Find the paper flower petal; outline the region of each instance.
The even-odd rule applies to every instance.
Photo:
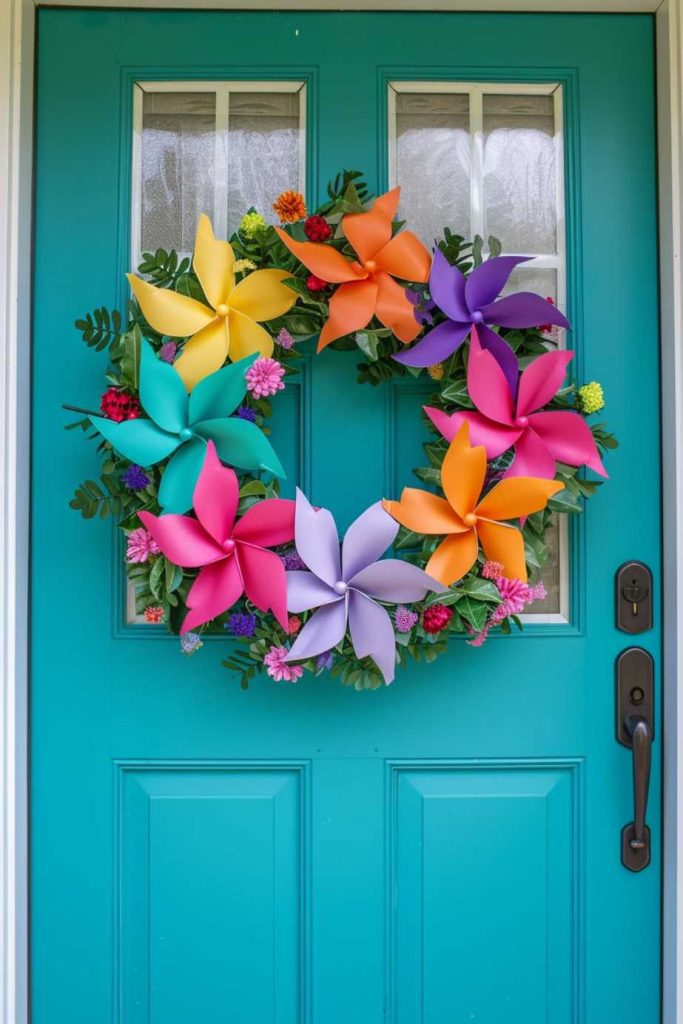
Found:
[[[465,298],[465,277],[458,268],[450,264],[440,249],[436,248],[434,252],[433,261],[429,279],[429,289],[432,299],[446,316],[452,321],[469,324],[471,317]]]
[[[207,533],[202,524],[195,519],[187,516],[174,514],[157,516],[145,511],[140,511],[138,517],[157,543],[165,557],[175,565],[192,568],[206,565],[225,558],[225,553],[219,543]]]
[[[92,424],[106,440],[110,442],[117,452],[125,458],[144,467],[151,466],[168,457],[180,444],[178,436],[164,431],[158,427],[151,420],[137,419],[117,423],[104,417],[91,416]]]
[[[377,253],[375,258],[378,266],[388,273],[405,281],[427,283],[432,260],[429,252],[422,242],[410,231],[401,231],[387,242]]]
[[[255,321],[267,321],[282,315],[289,310],[297,298],[297,293],[282,283],[285,279],[293,277],[290,271],[279,269],[266,269],[255,271],[247,275],[234,287],[229,297],[229,306]]]
[[[246,511],[233,530],[234,539],[262,547],[272,547],[293,541],[295,533],[295,501],[288,499],[273,498],[259,501]]]
[[[377,287],[376,306],[375,311],[378,318],[383,325],[391,330],[402,342],[407,343],[412,342],[422,329],[422,325],[417,320],[415,314],[415,306],[407,297],[405,288],[397,283],[389,274],[383,271],[377,271],[375,275],[375,282]],[[348,285],[344,287],[359,287]]]
[[[295,525],[296,547],[301,558],[312,572],[330,586],[341,580],[341,571],[340,550],[337,529],[333,516],[326,508],[314,509],[302,491],[297,488]]]
[[[349,598],[349,629],[354,650],[358,658],[370,657],[379,668],[384,678],[385,684],[389,685],[394,680],[396,659],[395,647],[396,641],[393,627],[388,614],[383,607],[360,593],[352,593]]]
[[[523,432],[523,428],[509,427],[494,422],[480,413],[467,411],[448,414],[435,407],[424,407],[424,411],[445,439],[451,441],[465,421],[469,424],[470,444],[485,446],[488,460],[496,458],[513,445]]]
[[[189,400],[189,423],[193,424],[205,420],[228,417],[237,409],[244,397],[247,389],[245,373],[257,357],[253,355],[237,362],[233,363],[202,379],[193,390]]]
[[[194,251],[193,266],[208,302],[215,309],[218,305],[227,303],[229,294],[234,286],[234,276],[233,272],[234,254],[231,245],[226,241],[216,239],[209,219],[203,212],[199,218]]]
[[[465,287],[465,298],[470,311],[481,309],[494,301],[506,283],[512,271],[518,264],[528,261],[531,257],[511,256],[500,256],[486,261],[472,271],[467,279]]]
[[[523,582],[527,582],[527,572],[524,551],[524,542],[522,532],[514,527],[504,524],[479,521],[478,526],[478,533],[481,544],[487,559],[491,561],[498,562],[503,566],[503,575],[510,579],[518,579]]]
[[[382,247],[386,245],[391,237],[391,224],[396,214],[401,188],[393,188],[375,199],[371,209],[361,213],[347,213],[342,219],[342,230],[363,262],[374,259]]]
[[[481,446],[471,446],[469,438],[469,426],[466,421],[460,428],[455,438],[451,443],[442,463],[441,474],[442,486],[449,503],[461,518],[474,511],[483,487],[487,468],[486,450]]]
[[[253,354],[269,357],[273,354],[274,346],[272,338],[265,328],[236,309],[231,309],[228,317],[229,339],[229,355],[232,360],[241,360]]]
[[[475,562],[478,554],[478,545],[477,536],[474,530],[468,529],[464,533],[447,536],[436,549],[427,564],[425,571],[446,586],[451,586],[465,575]]]
[[[378,501],[363,512],[347,529],[342,546],[342,578],[347,582],[360,571],[380,558],[393,542],[398,532],[398,524],[382,506],[382,502]]]
[[[306,623],[297,638],[288,655],[284,660],[288,662],[299,660],[318,655],[335,647],[343,639],[346,629],[347,616],[346,599],[338,599],[337,601],[321,607],[316,611]]]
[[[522,373],[519,382],[517,405],[517,416],[526,416],[550,402],[562,385],[565,379],[567,366],[573,358],[574,353],[566,351],[550,351],[535,358]]]
[[[399,559],[383,559],[363,569],[348,581],[350,586],[374,599],[395,603],[421,601],[428,591],[444,591],[444,586],[413,564]]]
[[[514,519],[525,516],[545,508],[549,498],[563,489],[564,485],[558,481],[529,477],[518,477],[505,479],[496,484],[481,501],[476,510],[477,516],[498,521]]]
[[[462,324],[447,320],[431,330],[410,349],[393,355],[392,358],[405,365],[415,367],[425,367],[441,362],[458,349],[471,329],[471,325],[467,323]]]
[[[178,448],[164,468],[158,498],[160,506],[168,513],[184,513],[191,508],[196,483],[203,464],[206,452],[206,445],[203,439],[196,437]]]
[[[286,575],[282,561],[277,554],[259,547],[239,543],[237,550],[237,556],[246,594],[250,601],[263,612],[271,611],[284,630],[288,627]]]
[[[516,355],[508,343],[498,334],[483,323],[477,325],[477,334],[482,348],[490,353],[496,360],[507,380],[513,399],[517,395],[519,376],[519,368]]]
[[[321,243],[301,242],[297,241],[280,228],[275,227],[276,232],[285,246],[293,253],[302,264],[314,274],[327,282],[336,284],[360,279],[366,277],[366,273],[354,268],[350,262],[337,250],[331,246]]]
[[[404,527],[417,533],[439,535],[455,532],[463,532],[468,529],[445,499],[429,492],[414,488],[403,488],[400,501],[383,501],[383,508]]]
[[[473,327],[467,367],[467,382],[469,394],[477,409],[490,419],[506,426],[515,426],[515,413],[513,405],[513,396],[505,375],[493,355],[481,346],[476,328]]]
[[[253,471],[261,469],[284,479],[284,470],[268,439],[256,425],[236,417],[205,420],[193,425],[197,434],[206,440],[213,440],[221,461],[236,467]]]
[[[482,307],[482,312],[486,321],[504,327],[517,328],[539,326],[546,324],[553,324],[566,328],[570,327],[569,322],[557,308],[535,293],[527,292],[517,292]]]
[[[573,466],[586,465],[604,478],[608,476],[603,464],[591,430],[579,414],[571,411],[556,411],[552,412],[533,413],[529,418],[529,423],[550,451],[556,460]]]
[[[231,557],[203,567],[189,591],[187,601],[189,611],[184,620],[180,633],[184,634],[209,621],[226,611],[239,599],[243,592],[243,584],[236,559]]]
[[[213,441],[208,441],[204,461],[193,494],[193,507],[199,521],[208,534],[220,545],[230,537],[233,527],[239,501],[239,484],[235,473],[232,469],[224,467],[219,460]]]
[[[545,444],[532,428],[528,427],[521,434],[515,445],[514,461],[504,474],[505,478],[523,476],[553,480],[556,470],[556,462],[553,456]]]
[[[225,361],[228,351],[228,334],[226,318],[214,318],[210,323],[187,341],[181,353],[172,366],[181,377],[188,392],[192,391],[201,380],[219,370]]]
[[[145,411],[158,426],[171,433],[179,433],[188,423],[188,398],[184,383],[173,367],[159,359],[149,343],[143,339],[141,343],[140,384],[139,390],[141,403]]]
[[[287,571],[287,605],[289,610],[293,612],[305,611],[340,600],[340,596],[314,573],[303,570]]]
[[[329,316],[320,334],[318,348],[319,352],[331,342],[345,335],[366,327],[374,314],[377,301],[377,284],[369,279],[340,285],[329,299]]]
[[[129,273],[127,277],[144,316],[152,327],[161,334],[176,337],[189,337],[208,325],[214,318],[214,313],[201,302],[169,289],[158,288]]]

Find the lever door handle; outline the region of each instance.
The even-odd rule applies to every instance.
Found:
[[[652,746],[654,735],[654,665],[651,655],[641,648],[632,647],[620,653],[616,665],[617,699],[617,740],[632,751],[634,820],[623,827],[621,835],[621,854],[623,866],[634,872],[642,871],[650,863],[651,855],[650,830],[646,823],[646,816],[651,768]]]
[[[637,715],[630,715],[626,720],[626,728],[632,739],[634,803],[634,822],[625,828],[630,831],[627,840],[632,852],[649,850],[649,830],[645,823],[649,787],[651,762],[652,733],[647,719]]]

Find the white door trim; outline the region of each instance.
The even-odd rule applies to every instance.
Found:
[[[35,0],[0,0],[0,430],[3,439],[0,448],[0,1024],[28,1024],[27,786],[28,782],[27,651],[29,500],[29,442],[33,100]],[[664,718],[666,725],[664,752],[664,995],[663,1024],[683,1022],[683,700],[678,700],[677,683],[683,676],[683,278],[681,264],[683,217],[683,0],[418,0],[297,0],[297,9],[526,11],[627,13],[648,12],[656,14],[657,48],[660,222],[664,551],[663,609],[664,627]],[[288,0],[202,0],[127,0],[126,7],[275,9],[289,7]],[[121,0],[88,0],[91,7],[121,7]],[[82,0],[61,0],[60,6],[82,6]]]

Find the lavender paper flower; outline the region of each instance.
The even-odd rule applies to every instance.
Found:
[[[395,636],[392,622],[386,610],[379,602],[413,602],[422,600],[428,591],[442,592],[446,588],[415,565],[396,559],[379,559],[393,542],[398,531],[398,524],[383,509],[380,501],[369,507],[347,530],[341,550],[334,518],[327,509],[314,510],[302,492],[297,491],[295,539],[298,552],[309,571],[291,571],[287,573],[287,602],[289,611],[296,612],[317,609],[306,623],[290,651],[286,660],[295,661],[316,656],[335,647],[344,637],[348,624],[352,645],[358,658],[369,656],[378,666],[387,684],[393,680],[395,672]]]
[[[518,370],[513,351],[501,337],[489,328],[488,324],[510,328],[524,328],[553,324],[568,328],[570,324],[557,309],[540,296],[530,292],[520,292],[498,299],[499,294],[515,267],[531,257],[501,256],[488,260],[472,271],[466,279],[458,268],[449,264],[442,252],[436,248],[429,280],[430,296],[447,319],[435,327],[411,348],[394,356],[396,360],[408,366],[425,367],[442,362],[458,349],[469,333],[473,324],[477,325],[480,342],[496,359],[508,380],[513,394],[517,392]]]

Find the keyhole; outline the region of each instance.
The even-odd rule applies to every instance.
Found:
[[[642,586],[637,579],[633,579],[625,585],[622,592],[625,599],[631,603],[632,613],[635,617],[638,613],[638,603],[643,600],[647,595],[647,588]]]

